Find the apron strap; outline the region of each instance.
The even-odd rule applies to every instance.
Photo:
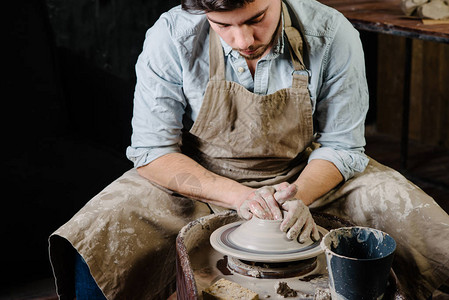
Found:
[[[287,36],[292,62],[295,70],[292,76],[292,88],[307,88],[309,78],[308,73],[304,72],[306,68],[304,63],[302,54],[303,52],[303,41],[302,37],[300,33],[292,24],[287,5],[282,1],[282,9],[284,21],[284,30]],[[303,72],[297,72],[302,70]]]
[[[212,81],[225,80],[225,72],[224,55],[222,46],[218,35],[210,26],[209,33],[209,61],[210,59],[209,68],[209,80]]]
[[[291,19],[288,10],[288,8],[284,2],[282,2],[282,8],[284,20],[284,30],[287,36],[289,43],[292,61],[295,69],[295,71],[299,71],[306,70],[302,55],[303,51],[303,40],[298,30],[292,26]]]

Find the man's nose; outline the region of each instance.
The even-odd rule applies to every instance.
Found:
[[[254,42],[253,31],[250,26],[245,25],[241,25],[243,26],[240,26],[235,29],[234,38],[236,48],[243,50],[248,49]]]

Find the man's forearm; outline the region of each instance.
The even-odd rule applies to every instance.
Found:
[[[137,168],[139,174],[153,182],[162,186],[168,188],[188,197],[224,207],[228,208],[237,209],[240,203],[254,190],[237,182],[210,172],[195,161],[183,154],[179,153],[172,153],[163,156],[142,167]]]
[[[295,198],[301,199],[306,205],[309,205],[338,185],[344,178],[334,164],[325,160],[315,159],[310,161],[306,167],[295,182],[298,187],[298,191]]]

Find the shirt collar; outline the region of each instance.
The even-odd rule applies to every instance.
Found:
[[[284,32],[285,34],[284,19],[283,15],[281,12],[281,17],[282,31],[274,45],[270,51],[266,56],[264,59],[267,60],[273,59],[284,53]],[[229,56],[230,55],[234,58],[236,59],[240,57],[241,57],[238,51],[232,49],[231,45],[230,47],[220,36],[220,41],[222,45],[224,52],[225,56]]]

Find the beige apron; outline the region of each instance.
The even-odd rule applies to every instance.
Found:
[[[286,181],[291,181],[304,167],[309,151],[312,145],[313,135],[312,107],[308,89],[308,76],[302,61],[301,51],[291,52],[292,61],[295,71],[292,77],[292,87],[280,90],[268,95],[260,95],[252,93],[239,84],[225,80],[225,68],[222,48],[218,35],[211,29],[210,34],[210,52],[217,55],[210,55],[210,80],[205,92],[204,100],[196,121],[190,131],[183,136],[183,145],[186,153],[212,172],[235,180],[250,186],[261,186]],[[302,49],[302,40],[299,32],[291,27],[289,16],[284,14],[285,31],[293,49]]]
[[[203,203],[170,194],[167,190],[155,187],[147,180],[139,176],[135,170],[131,170],[115,181],[90,201],[67,223],[50,236],[50,256],[57,281],[58,293],[62,299],[73,299],[73,250],[78,251],[89,266],[92,276],[108,299],[164,299],[174,290],[175,272],[175,239],[179,230],[190,221],[210,213],[208,206]],[[290,28],[288,15],[284,15],[287,36],[293,48],[292,59],[296,71],[292,78],[292,87],[264,96],[251,93],[236,83],[226,81],[223,50],[219,38],[212,29],[210,33],[210,78],[199,115],[189,133],[184,133],[182,151],[212,171],[251,186],[261,186],[294,179],[305,165],[307,157],[305,149],[312,143],[313,135],[311,103],[307,87],[308,76],[299,72],[304,69],[299,49],[303,48],[299,32]],[[195,179],[186,174],[181,174],[172,184],[189,184],[191,188],[197,188]]]

